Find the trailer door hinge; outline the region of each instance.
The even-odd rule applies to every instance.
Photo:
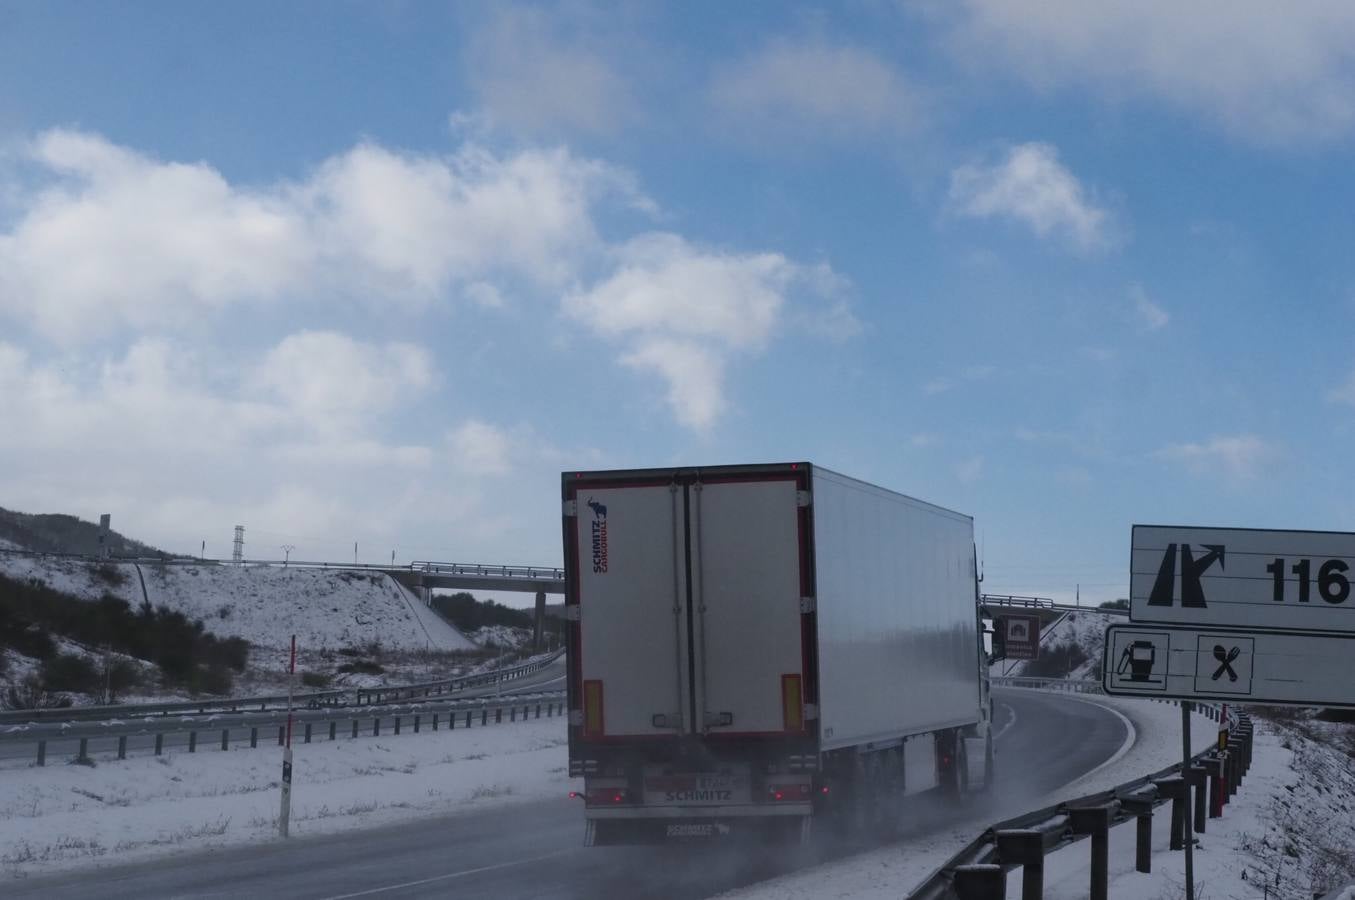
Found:
[[[800,613],[805,614],[816,612],[816,598],[812,596],[800,597]]]
[[[581,621],[581,607],[577,604],[569,604],[564,607],[564,617],[567,621],[576,622]]]
[[[818,705],[806,703],[804,706],[804,718],[807,720],[816,720],[819,715]]]
[[[796,490],[796,497],[797,507],[802,508],[810,507],[812,504],[812,497],[811,492],[803,490]]]
[[[569,500],[563,502],[563,517],[577,517],[577,500]]]

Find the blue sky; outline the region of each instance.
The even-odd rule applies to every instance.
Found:
[[[115,527],[171,550],[225,555],[238,522],[251,556],[358,556],[556,564],[560,469],[807,459],[974,515],[985,548],[988,590],[1104,600],[1126,595],[1129,525],[1138,522],[1354,530],[1348,456],[1355,405],[1352,137],[1355,132],[1355,14],[1344,4],[1058,2],[860,3],[837,4],[147,4],[0,3],[0,505],[31,511],[113,512]]]

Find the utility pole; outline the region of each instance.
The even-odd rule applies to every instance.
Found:
[[[358,542],[355,541],[354,546],[354,562],[356,566],[358,563]]]
[[[295,675],[296,653],[296,636],[292,635],[291,640],[288,686],[287,721],[286,726],[281,785],[280,814],[278,820],[279,833],[282,838],[288,838],[289,832],[293,762],[293,753],[291,745],[293,718],[293,694]]]
[[[285,544],[280,547],[284,552],[284,568],[288,565],[290,554],[292,551],[296,549],[295,545]]]

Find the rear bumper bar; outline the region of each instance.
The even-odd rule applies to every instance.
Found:
[[[586,818],[604,820],[628,819],[632,820],[697,819],[708,820],[730,818],[810,816],[812,809],[812,802],[783,802],[775,804],[755,804],[720,806],[591,807],[585,810]]]

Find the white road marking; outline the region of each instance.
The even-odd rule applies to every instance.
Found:
[[[418,880],[384,886],[357,892],[329,897],[324,900],[346,900],[435,883],[475,874],[504,869],[557,857],[575,851],[572,849],[553,852],[549,854],[493,865],[475,868]]]
[[[1007,710],[1010,714],[1010,719],[997,733],[993,735],[993,741],[995,742],[1015,725],[1017,720],[1017,714],[1014,707],[1008,704],[1003,703],[999,705]]]

